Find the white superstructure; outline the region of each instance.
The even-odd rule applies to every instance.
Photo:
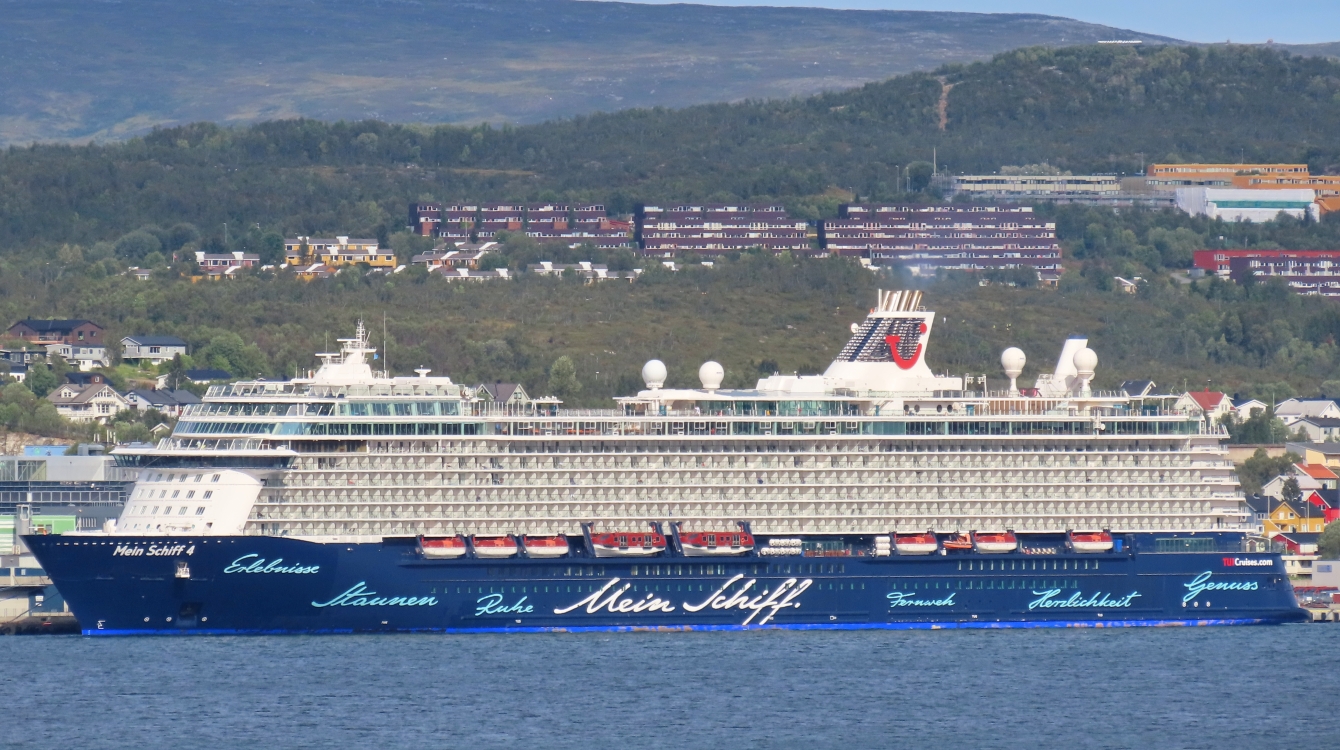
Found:
[[[1042,377],[1033,391],[965,392],[961,378],[933,375],[923,356],[935,316],[920,307],[920,292],[885,292],[824,375],[767,377],[753,389],[723,389],[721,366],[709,362],[700,369],[702,389],[665,388],[665,366],[653,360],[643,370],[649,388],[604,410],[561,409],[551,398],[520,407],[484,403],[446,377],[392,377],[372,371],[363,328],[306,378],[283,382],[254,381],[214,387],[155,448],[120,448],[117,459],[140,468],[139,479],[112,534],[274,535],[343,542],[380,540],[384,536],[579,535],[584,522],[603,530],[646,530],[650,523],[680,523],[683,530],[735,528],[740,521],[762,534],[1005,531],[1238,529],[1245,523],[1236,478],[1215,434],[1198,421],[1150,402],[1091,389],[1097,358],[1082,339],[1071,339],[1055,372]],[[1011,379],[1024,367],[1024,353],[1011,348],[1002,360]]]

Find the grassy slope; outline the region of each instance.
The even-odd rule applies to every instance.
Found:
[[[608,396],[638,389],[641,363],[656,356],[668,363],[671,385],[695,385],[698,365],[712,357],[725,365],[728,385],[747,385],[771,370],[821,372],[849,337],[848,325],[863,318],[878,288],[899,285],[842,261],[801,264],[756,260],[651,277],[635,284],[607,283],[590,287],[564,280],[532,278],[500,284],[454,285],[434,279],[419,284],[406,277],[362,283],[353,278],[311,283],[247,278],[225,283],[137,282],[121,276],[94,282],[67,275],[45,288],[11,276],[1,279],[0,315],[53,314],[89,317],[107,324],[109,339],[146,331],[184,336],[198,349],[220,330],[232,330],[261,347],[279,373],[314,365],[312,354],[350,331],[358,317],[367,320],[380,348],[381,317],[386,314],[392,342],[389,351],[393,368],[402,374],[424,365],[463,382],[519,378],[534,392],[544,391],[547,366],[561,354],[571,356],[586,387],[579,402],[602,405]],[[1166,286],[1140,297],[1089,290],[1061,292],[978,286],[972,282],[935,284],[927,290],[926,305],[939,313],[927,360],[936,371],[984,373],[999,382],[998,352],[1010,345],[1021,346],[1030,357],[1025,380],[1051,368],[1066,336],[1085,334],[1100,357],[1098,385],[1109,388],[1124,379],[1151,377],[1168,389],[1205,384],[1206,378],[1232,390],[1289,379],[1299,392],[1314,392],[1322,380],[1334,378],[1335,346],[1326,346],[1313,366],[1244,356],[1223,363],[1206,359],[1205,340],[1218,336],[1221,304]],[[1264,296],[1249,308],[1238,308],[1248,324],[1278,327],[1278,344],[1300,333],[1301,321],[1334,302],[1286,294],[1278,298]]]
[[[138,0],[128,4],[83,0],[7,0],[0,35],[0,143],[53,139],[119,138],[156,126],[202,120],[234,123],[297,116],[331,119],[375,118],[405,122],[531,122],[601,110],[800,95],[849,87],[903,72],[980,59],[1019,46],[1081,44],[1115,36],[1170,42],[1164,38],[1046,16],[641,5],[541,0],[366,2],[359,0]]]

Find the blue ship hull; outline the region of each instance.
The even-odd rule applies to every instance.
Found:
[[[567,632],[644,630],[841,629],[906,629],[1271,624],[1306,620],[1277,554],[1236,552],[1153,552],[1153,540],[1130,534],[1123,550],[1105,553],[1005,554],[954,553],[927,556],[777,557],[746,556],[723,558],[667,556],[639,560],[572,556],[555,559],[425,559],[412,538],[365,544],[321,544],[279,537],[98,537],[53,535],[24,538],[89,635],[404,632]],[[1219,547],[1238,547],[1234,538],[1220,537]]]

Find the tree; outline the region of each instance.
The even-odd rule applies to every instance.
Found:
[[[1269,456],[1264,448],[1257,448],[1252,457],[1237,466],[1237,472],[1243,491],[1247,494],[1254,494],[1260,491],[1262,486],[1271,479],[1284,473],[1290,471],[1291,467],[1302,460],[1300,456],[1291,452],[1287,453],[1282,456],[1273,458]]]
[[[1333,521],[1326,526],[1318,538],[1317,544],[1319,557],[1323,559],[1340,559],[1340,521]]]
[[[115,244],[115,251],[117,255],[131,262],[139,262],[151,254],[158,254],[161,260],[162,243],[156,236],[142,229],[134,231],[122,236]]]
[[[564,355],[556,359],[550,368],[548,386],[550,393],[561,399],[565,399],[576,396],[582,390],[582,385],[576,378],[575,366],[568,356]]]
[[[934,167],[930,162],[920,161],[915,161],[907,166],[907,179],[909,188],[914,192],[919,192],[925,190],[929,185],[934,174]]]
[[[277,265],[285,261],[283,236],[275,232],[268,232],[262,236],[258,249],[261,265]]]
[[[33,395],[43,399],[60,385],[60,378],[48,367],[39,363],[33,363],[25,379],[24,384]]]
[[[1290,476],[1283,483],[1281,487],[1281,499],[1292,507],[1297,508],[1303,494],[1296,477]]]

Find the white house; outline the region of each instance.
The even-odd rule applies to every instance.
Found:
[[[1313,398],[1307,399],[1291,398],[1276,404],[1275,413],[1285,424],[1291,426],[1296,422],[1306,417],[1329,418],[1340,418],[1340,408],[1333,399]]]
[[[105,346],[90,346],[79,344],[68,344],[60,343],[47,345],[48,356],[59,355],[81,371],[88,371],[99,368],[105,368],[111,366]]]
[[[165,361],[170,361],[177,355],[187,355],[187,345],[185,341],[173,336],[128,336],[121,339],[122,349],[122,360],[127,361],[146,361],[155,366]]]
[[[1264,412],[1268,406],[1258,399],[1240,398],[1235,400],[1231,403],[1238,415],[1239,419],[1244,421],[1250,418],[1258,412]]]
[[[1191,391],[1182,395],[1174,405],[1174,409],[1185,413],[1199,416],[1208,424],[1215,424],[1223,415],[1234,412],[1232,402],[1225,393],[1206,390],[1200,391]]]
[[[118,412],[128,408],[129,404],[111,385],[104,383],[93,383],[86,385],[75,385],[66,383],[60,386],[48,395],[47,399],[54,404],[59,415],[74,422],[97,422],[106,423]]]

